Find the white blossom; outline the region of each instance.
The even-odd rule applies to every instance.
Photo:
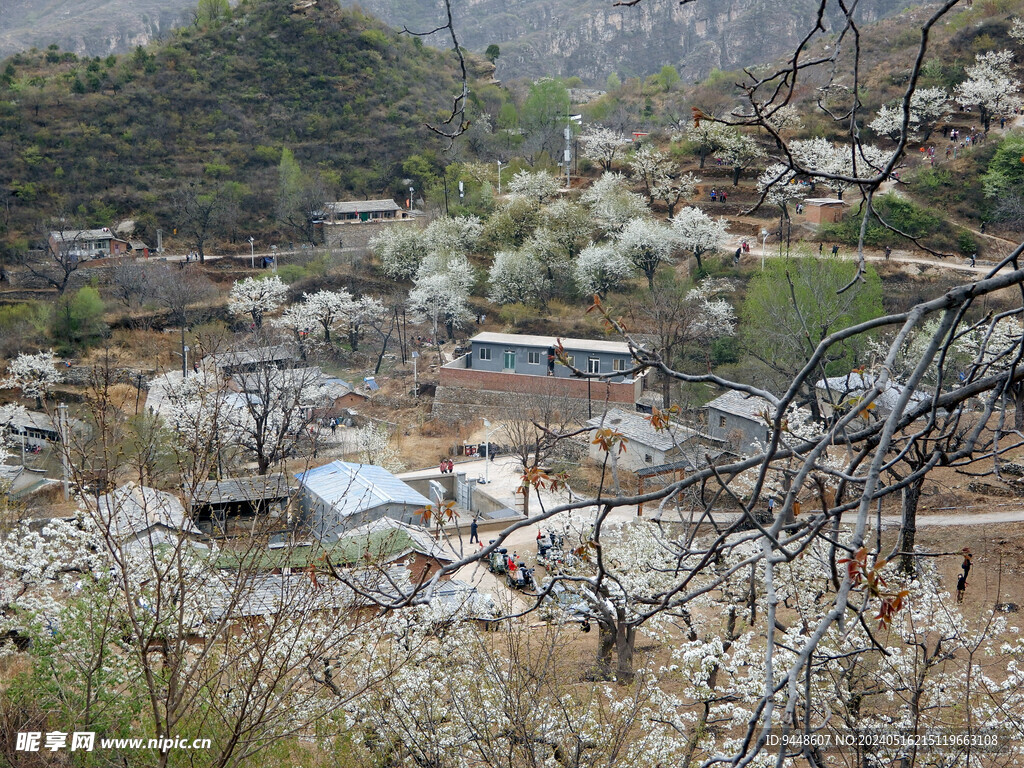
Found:
[[[256,329],[261,328],[264,316],[272,313],[284,303],[288,289],[286,284],[276,275],[257,278],[250,277],[235,282],[229,295],[228,308],[232,315],[250,317]]]
[[[908,129],[910,135],[926,141],[937,122],[950,112],[949,95],[942,87],[916,89],[911,96]],[[903,111],[901,102],[882,106],[877,116],[869,125],[876,133],[896,139],[902,129]]]
[[[653,288],[654,275],[661,263],[673,263],[673,253],[679,245],[677,230],[673,227],[667,227],[655,221],[640,218],[630,221],[615,240],[616,246],[627,259],[648,278],[649,287]]]
[[[581,195],[580,201],[588,207],[598,226],[607,234],[618,233],[632,220],[649,215],[649,210],[642,197],[629,190],[624,176],[618,173],[606,172]]]
[[[518,303],[529,304],[543,298],[548,286],[545,270],[539,261],[527,248],[516,250],[499,251],[495,256],[488,277],[490,287],[489,300],[499,304],[507,304]]]
[[[699,266],[702,266],[702,258],[705,253],[712,252],[722,246],[728,234],[727,229],[727,222],[725,218],[714,219],[697,207],[686,207],[679,212],[673,221],[672,226],[680,247],[692,253],[697,260]]]
[[[615,157],[622,148],[630,142],[619,132],[607,128],[594,126],[580,134],[579,139],[584,156],[600,164],[604,171],[610,170]]]
[[[24,396],[42,400],[51,388],[63,380],[53,350],[33,354],[20,353],[8,363],[7,374],[0,384],[4,388],[16,388],[21,390]]]
[[[534,201],[538,203],[543,203],[555,197],[560,189],[560,181],[546,171],[541,171],[534,173],[525,170],[521,170],[515,174],[508,184],[508,190],[509,194],[520,196]]]
[[[613,243],[590,244],[580,253],[573,266],[574,277],[579,291],[585,295],[596,294],[604,298],[609,291],[617,288],[624,284],[633,274],[633,265],[622,250]]]
[[[1013,52],[1006,50],[977,54],[975,63],[965,68],[967,79],[956,87],[955,94],[958,101],[967,105],[977,105],[980,110],[984,129],[987,131],[992,116],[1010,114],[1023,103],[1018,93],[1022,83],[1012,75]]]

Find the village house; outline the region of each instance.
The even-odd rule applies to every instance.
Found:
[[[827,417],[848,412],[863,401],[867,393],[875,384],[875,376],[852,371],[848,374],[820,380],[815,384],[823,416]],[[889,379],[870,405],[864,408],[866,416],[870,414],[876,417],[884,417],[891,412],[908,388]],[[922,391],[914,391],[909,394],[908,407],[913,407],[929,400],[930,396]]]
[[[220,479],[201,482],[194,489],[189,500],[189,517],[204,534],[214,536],[232,536],[252,533],[261,522],[264,526],[268,523],[277,528],[286,528],[288,506],[293,490],[285,475],[280,473],[271,475]]]
[[[741,453],[759,453],[770,439],[770,431],[763,415],[766,410],[770,413],[774,413],[774,409],[769,402],[759,397],[753,397],[737,391],[730,391],[704,405],[707,416],[707,431],[713,437],[723,441],[734,450]]]
[[[645,468],[664,465],[673,462],[683,462],[688,466],[697,466],[711,445],[720,446],[725,442],[674,422],[666,429],[656,430],[649,419],[639,412],[629,412],[616,408],[607,412],[604,416],[590,419],[586,425],[592,429],[588,434],[589,456],[593,461],[604,462],[606,454],[600,445],[592,442],[594,431],[600,429],[612,429],[625,439],[625,450],[617,455],[617,467],[635,472]]]
[[[323,243],[330,248],[366,248],[369,240],[384,227],[399,225],[421,226],[412,212],[401,207],[392,199],[331,202],[326,204],[321,221],[317,223]]]
[[[105,227],[100,229],[82,230],[68,230],[50,231],[48,241],[48,246],[52,253],[66,255],[81,261],[125,255],[134,249],[128,240],[119,238],[111,229]]]
[[[643,373],[629,373],[633,361],[626,342],[483,332],[469,340],[469,352],[441,367],[439,373],[439,387],[434,401],[443,407],[447,401],[468,406],[508,404],[498,394],[530,396],[555,396],[577,401],[589,416],[596,409],[602,410],[605,402],[624,405],[632,410],[643,391],[645,377]],[[596,380],[575,374],[574,368],[585,373],[608,375],[607,379]],[[564,363],[558,359],[559,346],[565,351]]]
[[[202,535],[200,529],[189,519],[181,502],[175,495],[131,481],[106,494],[97,497],[96,502],[100,517],[108,527],[111,536],[123,546],[146,544],[150,547],[165,545],[176,546],[184,539],[198,541]]]
[[[836,198],[808,198],[803,201],[803,210],[807,223],[818,225],[825,223],[836,223],[841,222],[846,204],[845,202]]]
[[[432,502],[381,466],[335,461],[296,475],[300,485],[300,504],[304,523],[319,540],[326,542],[334,541],[353,529],[386,516],[410,524],[422,520],[422,511]]]

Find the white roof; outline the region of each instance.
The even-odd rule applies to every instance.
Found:
[[[655,430],[647,416],[637,412],[628,412],[614,407],[606,413],[604,418],[596,417],[587,421],[587,425],[593,429],[610,428],[620,433],[630,442],[651,447],[661,451],[669,451],[686,441],[700,436],[700,433],[673,421],[668,430]]]
[[[803,201],[805,204],[818,206],[827,205],[847,205],[844,201],[837,198],[808,198]]]
[[[761,422],[761,414],[767,409],[770,414],[774,413],[775,408],[768,401],[763,398],[747,395],[738,391],[730,391],[706,404],[706,408],[718,410],[751,420]]]
[[[296,475],[302,486],[319,497],[342,517],[352,516],[391,503],[404,504],[419,508],[428,506],[432,502],[382,467],[373,465],[336,461]]]
[[[108,228],[99,228],[101,229],[81,230],[71,230],[51,231],[50,236],[55,240],[61,242],[74,242],[88,240],[116,239],[116,235]]]
[[[470,343],[484,343],[503,344],[513,346],[556,347],[560,339],[563,347],[568,351],[582,351],[605,352],[629,355],[629,346],[624,342],[618,341],[590,340],[550,336],[540,336],[520,334],[509,334],[489,332],[483,332],[470,339]]]
[[[866,376],[858,372],[853,371],[845,376],[832,377],[820,380],[816,383],[816,387],[831,394],[834,404],[840,404],[851,398],[858,398],[874,385],[875,377],[871,375]],[[894,408],[906,388],[904,385],[889,380],[879,395],[875,398],[874,403],[885,410],[890,411]],[[912,406],[930,399],[928,394],[915,391],[910,396],[909,404]]]
[[[326,203],[327,209],[335,213],[365,213],[391,211],[398,211],[403,209],[392,199],[379,199],[377,200],[346,201]]]
[[[98,498],[101,517],[109,522],[111,533],[121,539],[133,537],[156,528],[163,528],[178,532],[200,535],[201,533],[186,515],[183,505],[174,495],[132,482]]]

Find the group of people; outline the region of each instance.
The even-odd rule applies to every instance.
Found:
[[[963,602],[964,595],[966,588],[968,576],[972,565],[972,553],[969,547],[965,547],[961,550],[964,558],[961,566],[962,570],[962,574],[958,578],[956,588],[956,601],[959,603]]]
[[[727,192],[723,190],[720,192],[713,188],[710,192],[710,200],[713,202],[718,201],[723,203],[727,202]]]
[[[450,459],[446,458],[442,458],[439,464],[439,469],[442,474],[451,474],[454,469],[454,462]]]

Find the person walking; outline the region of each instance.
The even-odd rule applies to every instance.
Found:
[[[887,262],[890,259],[892,251],[891,247],[887,245],[885,248],[884,253],[884,257]]]
[[[439,463],[439,470],[441,474],[445,474],[447,470],[447,459],[442,458]]]
[[[963,601],[967,579],[966,575],[962,574],[958,578],[956,588],[956,603],[962,603]]]
[[[833,257],[834,257],[838,256],[839,248],[838,244],[834,244],[831,251]]]
[[[961,567],[963,571],[963,575],[965,580],[969,575],[972,565],[972,553],[969,547],[965,547],[961,550],[964,557]]]
[[[478,534],[478,522],[475,516],[471,522],[470,529],[470,538],[469,543],[471,544],[475,542],[480,544],[480,540]]]
[[[977,255],[975,251],[971,256],[970,259],[970,265],[971,267],[975,267],[976,263],[976,257]]]

